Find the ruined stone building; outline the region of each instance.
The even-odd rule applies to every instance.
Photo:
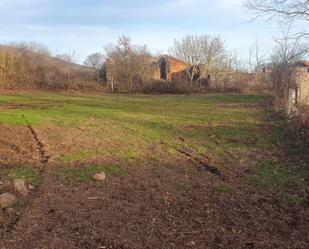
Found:
[[[301,104],[304,105],[308,105],[309,107],[309,61],[299,61],[295,66],[295,81],[296,85],[295,92],[296,102]]]
[[[293,65],[293,72],[292,77],[293,83],[291,87],[289,88],[288,107],[288,112],[287,110],[288,114],[292,108],[297,104],[299,104],[305,106],[309,106],[309,61],[299,61]],[[271,82],[272,67],[271,64],[261,67],[262,70],[259,71],[260,74],[264,74],[267,79],[268,77]]]
[[[190,68],[190,65],[185,62],[170,56],[166,55],[163,55],[155,58],[155,62],[157,65],[156,69],[154,73],[153,78],[155,80],[178,81],[189,81],[188,73],[187,72],[188,68]]]

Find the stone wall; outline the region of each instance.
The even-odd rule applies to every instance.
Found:
[[[161,80],[161,75],[159,62],[162,58],[163,59],[165,60],[167,65],[166,80],[169,81],[189,81],[188,76],[186,71],[188,66],[188,64],[170,56],[164,55],[157,59],[157,68],[154,73],[153,75],[153,79],[157,80]]]
[[[296,78],[296,82],[298,90],[298,102],[304,105],[309,105],[309,67],[300,67],[298,68],[297,69]]]
[[[169,76],[168,75],[169,80],[175,81],[180,80],[187,80],[187,74],[186,72],[188,65],[185,63],[175,59],[170,59],[169,61],[170,65]]]

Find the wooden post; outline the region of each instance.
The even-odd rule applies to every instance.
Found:
[[[111,91],[113,94],[114,90],[114,77],[112,74],[111,85]]]
[[[295,103],[296,93],[295,89],[289,89],[289,93],[287,105],[287,109],[286,111],[288,118],[291,114]]]

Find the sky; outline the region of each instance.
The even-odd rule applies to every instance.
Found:
[[[34,41],[41,43],[49,47],[54,54],[58,54],[75,50],[78,62],[82,63],[86,56],[92,53],[104,51],[104,45],[117,41],[118,37],[124,34],[130,36],[134,42],[141,45],[147,44],[151,52],[167,53],[175,38],[179,39],[186,34],[197,34],[220,35],[229,49],[237,51],[244,62],[248,57],[249,49],[257,39],[260,43],[266,57],[271,52],[273,44],[273,37],[280,35],[278,25],[259,20],[250,23],[250,16],[247,10],[243,6],[243,0],[0,0],[0,43],[4,44],[9,42]]]

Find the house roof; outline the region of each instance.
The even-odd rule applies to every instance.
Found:
[[[309,61],[303,60],[304,61],[300,61],[296,63],[296,66],[301,67],[309,67]]]

